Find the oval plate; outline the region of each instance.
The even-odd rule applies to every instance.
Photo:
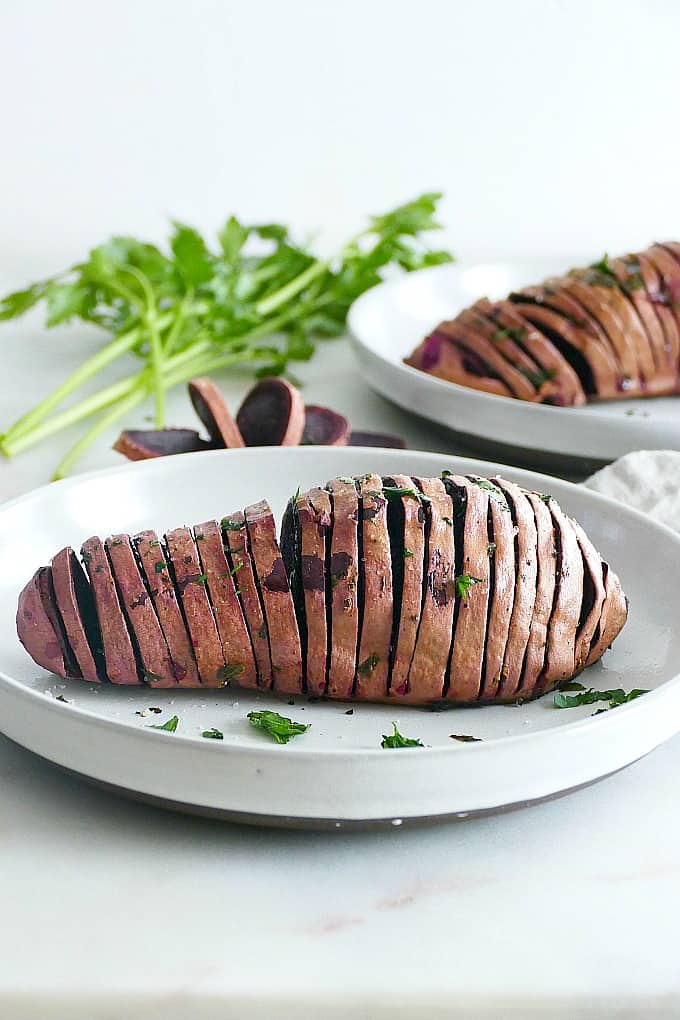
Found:
[[[218,451],[160,459],[73,478],[37,490],[0,508],[0,728],[8,737],[66,769],[130,794],[196,812],[275,824],[326,826],[397,824],[498,810],[548,797],[596,780],[639,758],[680,729],[680,679],[675,676],[680,656],[679,535],[599,495],[555,479],[487,463],[409,451],[301,447]],[[501,473],[530,487],[554,493],[567,511],[581,521],[599,550],[613,563],[631,600],[630,621],[604,661],[587,671],[585,683],[601,688],[653,688],[652,694],[593,718],[594,706],[557,711],[550,696],[520,707],[460,708],[437,713],[412,707],[354,704],[314,702],[299,696],[293,706],[274,697],[231,689],[215,692],[136,689],[61,680],[33,665],[16,638],[14,620],[17,593],[31,573],[66,543],[77,548],[87,535],[173,526],[222,516],[266,495],[279,519],[286,501],[298,484],[304,489],[335,476],[368,472],[435,475],[445,468],[466,473]],[[310,731],[279,747],[249,725],[245,714],[254,708],[270,708],[311,725]],[[427,747],[408,751],[380,749],[381,735],[390,732],[393,720],[405,736],[420,738]],[[148,728],[176,714],[181,722],[173,735]],[[222,741],[203,739],[200,734],[215,726],[225,734]],[[484,739],[477,743],[460,743],[449,735],[466,734]]]
[[[636,449],[680,449],[680,399],[676,397],[624,400],[577,408],[558,408],[490,394],[443,380],[403,364],[403,360],[441,320],[449,319],[484,295],[496,300],[515,289],[563,272],[574,264],[574,260],[531,259],[468,266],[446,265],[399,276],[364,293],[350,309],[348,324],[367,383],[396,404],[457,432],[534,452],[558,454],[565,457],[607,462]]]

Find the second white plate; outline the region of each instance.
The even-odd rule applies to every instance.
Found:
[[[0,508],[0,729],[13,740],[69,770],[122,791],[192,811],[276,824],[331,826],[390,824],[492,811],[561,793],[602,777],[634,761],[680,729],[680,631],[676,625],[680,615],[680,535],[591,491],[543,476],[480,462],[411,451],[296,447],[219,451],[161,459],[78,477],[42,488]],[[298,484],[304,489],[338,475],[378,472],[435,475],[445,468],[466,473],[501,473],[533,488],[552,492],[582,523],[598,549],[614,565],[631,600],[630,620],[611,651],[585,674],[584,683],[601,688],[652,688],[652,692],[629,704],[593,718],[593,706],[557,711],[550,696],[519,707],[458,708],[437,713],[413,707],[317,702],[298,696],[291,705],[270,695],[241,691],[168,691],[61,680],[35,666],[17,640],[14,621],[17,594],[33,571],[67,543],[77,548],[86,536],[153,527],[159,530],[221,516],[266,495],[279,519],[286,501]],[[276,746],[245,718],[252,708],[273,708],[312,727],[286,746]],[[383,751],[379,744],[394,720],[404,735],[422,739],[424,749]],[[180,726],[173,735],[148,728],[177,714]],[[215,726],[225,734],[222,741],[203,739],[200,733]],[[459,743],[450,734],[467,734],[483,739],[478,743]]]
[[[482,296],[497,299],[518,288],[562,272],[575,263],[571,260],[530,259],[468,266],[447,265],[400,276],[366,292],[352,305],[348,322],[366,380],[384,396],[407,409],[458,432],[486,440],[527,450],[595,461],[608,461],[638,449],[680,449],[680,397],[617,401],[579,408],[559,408],[502,397],[447,382],[405,365],[402,361],[440,320],[450,318]]]

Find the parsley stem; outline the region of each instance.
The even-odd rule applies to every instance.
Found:
[[[108,365],[132,349],[143,337],[143,328],[138,325],[120,335],[86,361],[43,400],[8,428],[3,438],[3,446],[8,443],[12,444],[14,440],[28,432],[58,406],[77,389]],[[168,314],[161,317],[158,322],[159,328],[169,325],[173,317]]]
[[[89,397],[70,407],[60,414],[56,415],[29,431],[19,435],[17,439],[10,440],[6,437],[0,444],[3,453],[8,457],[12,457],[65,428],[92,415],[123,398],[139,384],[139,376],[131,376],[100,390]]]
[[[68,474],[74,465],[98,437],[108,429],[112,424],[141,404],[148,394],[148,383],[142,387],[141,380],[139,387],[130,393],[127,398],[118,403],[106,414],[102,415],[88,431],[71,448],[61,460],[54,473],[51,480],[55,481],[63,478]]]
[[[317,260],[291,281],[273,293],[260,300],[256,306],[257,314],[265,316],[276,310],[290,299],[300,293],[310,283],[328,270],[330,263],[326,260]]]

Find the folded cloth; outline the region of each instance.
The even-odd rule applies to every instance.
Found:
[[[584,482],[585,486],[644,512],[653,518],[680,532],[680,452],[660,450],[631,452],[596,473]]]

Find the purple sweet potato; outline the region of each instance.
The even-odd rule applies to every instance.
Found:
[[[352,430],[349,439],[349,446],[403,449],[406,448],[406,442],[400,437],[388,434],[369,431]]]
[[[305,420],[304,429],[301,441],[301,445],[321,445],[344,446],[348,444],[350,433],[350,428],[348,420],[336,411],[316,405],[306,405],[305,410]]]
[[[239,571],[230,567],[224,549],[220,527],[215,521],[207,521],[194,527],[194,535],[201,563],[202,571],[206,578],[207,588],[224,654],[227,672],[241,687],[257,688],[257,674],[252,646],[237,593]]]
[[[393,621],[393,590],[391,552],[387,520],[387,499],[380,476],[373,474],[358,478],[361,537],[360,590],[363,596],[355,694],[359,699],[374,700],[386,696],[388,691],[390,650]]]
[[[112,536],[106,540],[105,545],[120,600],[130,633],[134,638],[143,679],[151,687],[171,687],[176,685],[170,654],[148,590],[140,572],[130,539],[126,534]]]
[[[83,679],[89,682],[101,682],[94,651],[100,647],[101,639],[97,625],[92,593],[78,558],[70,547],[65,547],[52,560],[52,575],[57,607],[59,611],[70,646],[73,652]]]
[[[45,669],[62,677],[69,675],[65,652],[57,627],[55,627],[46,610],[41,595],[41,586],[48,597],[51,584],[51,572],[49,567],[40,567],[24,588],[19,596],[16,622],[19,639],[32,659]]]
[[[300,531],[300,578],[304,607],[306,634],[306,688],[309,695],[319,696],[325,694],[327,681],[327,657],[329,640],[326,598],[326,547],[331,525],[331,505],[328,493],[318,487],[296,499],[297,520]]]
[[[274,690],[283,694],[297,694],[303,691],[302,658],[301,644],[290,586],[277,539],[276,524],[271,510],[266,500],[245,508],[245,516],[252,558],[259,586],[269,637]]]
[[[177,598],[163,547],[154,531],[144,531],[134,536],[133,540],[144,578],[152,599],[168,648],[172,665],[172,675],[180,687],[194,688],[201,685],[192,646]]]
[[[328,485],[332,507],[332,529],[329,568],[332,597],[331,610],[331,651],[327,693],[331,698],[348,699],[352,696],[356,672],[359,616],[358,607],[358,539],[357,524],[359,509],[358,496],[353,479],[333,479]]]
[[[399,616],[395,623],[393,640],[394,644],[390,682],[390,696],[406,695],[408,691],[408,680],[420,623],[423,595],[426,511],[421,502],[409,495],[400,496],[403,521],[399,520],[400,528],[399,533],[390,529],[393,558],[401,555],[402,567],[400,572],[394,567],[395,578],[401,573],[401,592]],[[410,476],[396,475],[389,480],[395,487],[410,490],[416,489],[414,480]],[[397,518],[391,503],[388,508],[388,525],[390,516]]]
[[[489,499],[490,522],[489,543],[487,549],[492,578],[490,596],[483,685],[481,697],[484,701],[494,699],[500,686],[515,596],[515,567],[514,530],[511,514],[496,499]]]
[[[415,703],[424,703],[442,698],[451,643],[455,603],[455,553],[454,512],[452,500],[440,478],[415,478],[415,482],[425,498],[422,502],[426,521],[425,584],[420,623],[408,679],[408,690],[403,699]]]
[[[165,539],[177,593],[184,613],[202,685],[209,687],[224,687],[230,678],[227,673],[222,647],[205,586],[206,579],[201,570],[195,543],[189,529],[185,527],[176,529],[166,534]],[[163,558],[159,556],[159,567],[163,569]]]
[[[457,618],[451,657],[447,698],[464,702],[475,701],[480,695],[482,688],[490,577],[488,522],[489,488],[478,484],[479,479],[453,475],[450,482],[466,494],[461,573],[456,581]]]
[[[224,544],[229,554],[229,564],[237,579],[237,591],[252,644],[257,671],[257,683],[260,688],[269,689],[272,685],[272,665],[267,626],[256,582],[247,529],[243,513],[239,512],[225,517],[221,522]]]
[[[107,678],[113,683],[124,685],[139,685],[140,681],[134,649],[120,602],[112,572],[104,546],[99,538],[95,536],[87,540],[82,546],[81,553],[90,582],[94,598],[97,616],[101,633]]]
[[[231,415],[221,392],[212,380],[208,378],[197,378],[190,381],[188,385],[188,392],[195,411],[207,430],[214,446],[228,448],[240,448],[246,445],[238,427]]]
[[[213,449],[214,445],[200,438],[197,431],[189,429],[168,429],[155,430],[123,430],[114,444],[113,449],[125,456],[130,460],[135,461],[191,452],[196,452]]]
[[[263,379],[247,394],[237,414],[237,424],[246,446],[284,446],[299,445],[302,440],[305,424],[305,407],[303,399],[298,390],[284,379],[271,377]]]

